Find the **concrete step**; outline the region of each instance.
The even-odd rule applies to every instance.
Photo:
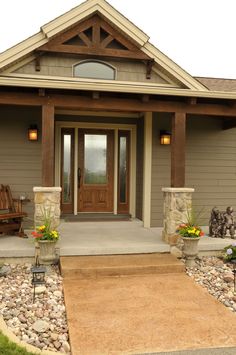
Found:
[[[163,254],[153,253],[155,254],[133,254],[129,255],[87,256],[60,257],[60,260],[62,276],[66,279],[94,278],[102,276],[120,276],[131,275],[154,274],[161,274],[180,273],[184,272],[185,268],[183,263],[172,255],[167,253]]]

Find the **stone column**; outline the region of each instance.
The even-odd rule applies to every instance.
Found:
[[[176,232],[176,229],[179,224],[186,222],[187,212],[191,212],[192,206],[192,194],[195,190],[192,188],[162,188],[164,195],[164,217],[163,240],[171,245],[175,245],[178,240],[178,236]]]
[[[51,226],[52,229],[56,229],[59,226],[60,222],[60,203],[61,187],[34,187],[33,189],[34,193],[35,211],[34,218],[35,226],[43,224],[43,217],[45,213],[46,212],[51,218],[52,219]]]

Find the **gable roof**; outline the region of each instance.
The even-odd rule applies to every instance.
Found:
[[[139,47],[141,51],[154,60],[160,67],[178,80],[185,88],[193,90],[208,91],[208,89],[201,83],[190,75],[155,47],[149,42],[149,37],[141,30],[104,0],[88,0],[59,17],[41,27],[40,32],[0,54],[0,72],[29,56],[33,54],[34,51],[50,42],[51,39],[75,25],[80,21],[87,18],[95,13],[99,13],[114,26],[118,29],[130,39]]]

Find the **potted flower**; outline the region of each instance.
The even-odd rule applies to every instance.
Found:
[[[32,235],[36,242],[39,248],[39,259],[40,263],[49,265],[55,263],[56,259],[55,247],[57,242],[59,239],[59,232],[56,230],[51,228],[51,222],[52,224],[51,218],[49,213],[44,212],[43,217],[43,221],[42,225],[36,227],[34,232],[32,232]]]
[[[187,222],[185,223],[180,224],[177,229],[177,233],[181,236],[182,239],[184,244],[183,247],[183,255],[185,256],[186,260],[186,266],[191,267],[195,266],[195,259],[198,253],[198,242],[200,239],[204,234],[204,233],[200,227],[196,224],[196,221],[192,213],[187,215]]]

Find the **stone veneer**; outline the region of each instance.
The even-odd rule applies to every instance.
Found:
[[[35,225],[38,225],[43,224],[44,216],[45,212],[49,214],[52,220],[51,224],[51,228],[54,229],[58,227],[60,223],[60,203],[61,187],[34,187],[33,189],[34,193],[35,211],[34,215],[34,219]]]
[[[163,240],[172,245],[176,244],[179,238],[176,233],[176,229],[179,224],[186,221],[187,211],[191,212],[192,206],[192,194],[195,190],[192,188],[162,188],[164,195],[164,221],[163,236]]]

